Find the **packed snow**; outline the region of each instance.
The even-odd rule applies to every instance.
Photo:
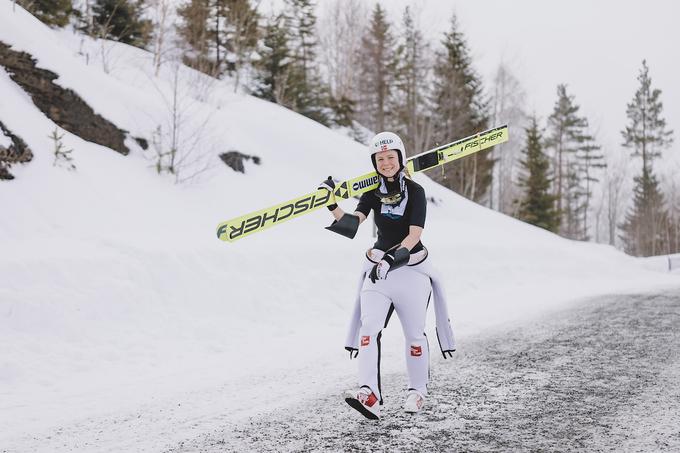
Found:
[[[10,138],[6,136],[2,133],[0,133],[0,147],[2,147],[6,149],[10,147],[12,144],[12,142]]]
[[[167,65],[155,78],[149,53],[120,44],[93,42],[71,32],[50,30],[9,0],[0,0],[0,40],[36,57],[38,66],[59,73],[56,83],[74,90],[98,112],[135,137],[151,139],[159,126],[166,127],[170,113],[167,104],[175,84],[182,96],[185,137],[200,132],[201,140],[184,143],[196,153],[186,174],[208,162],[211,169],[183,184],[154,172],[153,147],[146,152],[129,139],[130,156],[123,156],[63,131],[65,148],[73,149],[76,172],[54,165],[54,145],[48,136],[57,126],[44,116],[4,70],[0,70],[0,121],[28,143],[35,156],[30,164],[11,167],[16,179],[0,186],[0,450],[17,451],[35,448],[45,451],[74,448],[73,431],[97,440],[96,450],[155,450],[214,427],[221,420],[236,420],[291,404],[303,392],[337,391],[354,384],[355,364],[346,360],[343,342],[363,253],[373,242],[371,228],[365,225],[353,242],[322,229],[332,218],[320,211],[228,245],[215,238],[217,223],[310,191],[330,173],[341,180],[371,170],[364,146],[279,106],[235,92],[229,81],[213,82],[186,68]],[[548,313],[593,295],[632,292],[680,286],[677,274],[655,271],[608,246],[572,242],[476,205],[419,175],[415,177],[431,198],[423,241],[446,280],[454,329],[459,338],[481,334],[492,327]],[[384,337],[384,372],[403,370],[401,331],[391,324]],[[232,150],[261,157],[261,165],[247,164],[245,174],[236,173],[219,161],[218,153]],[[100,52],[106,52],[109,65],[105,73]],[[356,201],[346,201],[341,207],[352,211]]]

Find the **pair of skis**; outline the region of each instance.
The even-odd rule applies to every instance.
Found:
[[[222,241],[232,242],[309,213],[333,203],[335,201],[328,190],[322,189],[295,198],[291,200],[220,223],[217,228],[217,237]],[[502,143],[508,141],[508,126],[504,125],[484,131],[411,157],[407,161],[406,168],[413,174],[440,166]],[[336,199],[347,199],[375,189],[379,186],[379,178],[377,173],[375,171],[344,181],[337,185],[334,194]]]

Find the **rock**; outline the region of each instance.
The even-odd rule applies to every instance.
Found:
[[[24,141],[19,137],[14,134],[0,121],[0,133],[11,140],[12,144],[7,148],[0,146],[0,180],[11,180],[15,178],[9,171],[12,164],[19,163],[26,163],[32,160],[33,154]]]
[[[86,140],[112,149],[124,155],[128,154],[129,150],[124,144],[126,133],[97,113],[72,90],[64,88],[53,82],[59,76],[48,70],[38,68],[35,60],[30,54],[13,50],[7,45],[0,41],[0,65],[4,67],[13,81],[23,88],[30,96],[37,107],[49,118],[62,128]]]
[[[235,171],[245,173],[244,161],[248,160],[252,160],[256,165],[260,165],[261,159],[257,156],[252,156],[241,153],[237,151],[230,151],[220,154],[220,158],[224,163]]]

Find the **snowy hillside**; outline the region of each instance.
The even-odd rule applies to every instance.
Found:
[[[230,82],[212,82],[188,69],[166,67],[155,78],[150,54],[124,45],[92,42],[71,32],[50,30],[8,0],[0,0],[0,41],[35,57],[38,66],[60,74],[55,83],[74,90],[97,112],[134,136],[153,141],[154,131],[168,124],[169,104],[175,84],[182,96],[184,137],[201,132],[194,147],[211,168],[190,183],[177,185],[172,178],[155,174],[152,149],[144,152],[132,138],[126,143],[131,152],[127,157],[64,132],[63,145],[73,150],[76,172],[54,165],[53,142],[47,137],[56,127],[0,66],[0,121],[25,140],[34,153],[33,162],[11,168],[16,180],[0,182],[0,449],[56,451],[74,444],[74,440],[52,435],[58,426],[73,426],[100,450],[156,450],[218,423],[285,406],[305,391],[338,391],[354,384],[355,364],[347,361],[342,343],[364,250],[372,244],[371,229],[365,226],[353,242],[324,230],[331,216],[321,211],[229,245],[214,238],[218,222],[313,190],[328,174],[344,179],[371,169],[364,146],[279,106],[233,92]],[[488,329],[553,310],[584,297],[678,285],[677,277],[647,270],[635,260],[608,247],[571,242],[466,201],[423,176],[415,178],[437,202],[429,204],[424,242],[442,273],[446,274],[453,326],[460,340]],[[392,324],[385,334],[386,371],[402,370],[401,330]],[[246,174],[236,173],[221,162],[217,154],[232,150],[259,157],[262,164],[246,163]],[[95,420],[117,421],[116,429]],[[110,72],[102,70],[102,51]],[[344,209],[352,210],[355,202],[344,202]]]

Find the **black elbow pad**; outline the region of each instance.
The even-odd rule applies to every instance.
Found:
[[[335,221],[329,226],[324,228],[331,231],[349,238],[353,239],[357,233],[360,220],[358,216],[350,214],[344,214],[339,221]]]

